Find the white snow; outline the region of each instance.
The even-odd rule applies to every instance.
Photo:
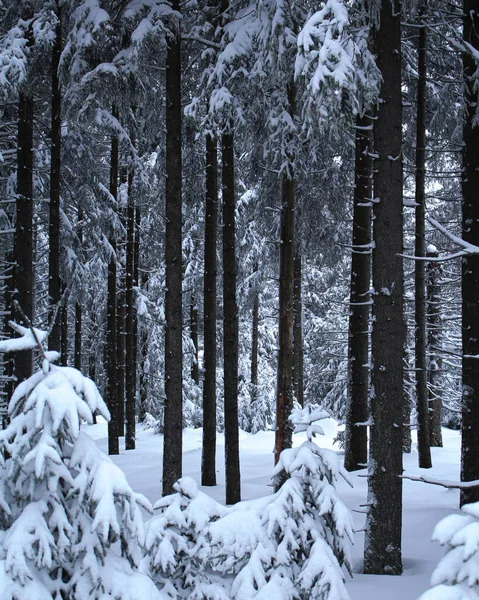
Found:
[[[351,556],[354,574],[352,579],[346,574],[346,586],[352,600],[414,600],[429,589],[432,573],[446,550],[432,539],[437,523],[443,518],[453,513],[459,514],[459,491],[414,481],[404,480],[403,549],[403,575],[399,577],[365,575],[361,574],[364,536],[365,513],[353,512],[356,532]],[[153,504],[161,495],[162,451],[163,437],[140,427],[138,431],[136,450],[126,452],[122,443],[120,456],[110,457],[125,473],[129,483],[136,493],[144,494]],[[274,432],[260,432],[255,435],[241,432],[240,439],[243,500],[252,500],[272,493],[270,479],[273,469]],[[443,429],[444,448],[432,448],[433,469],[425,470],[417,468],[417,454],[415,442],[412,454],[404,456],[405,475],[431,477],[441,480],[459,481],[459,467],[460,437],[459,432]],[[200,487],[201,449],[202,429],[184,430],[183,441],[183,475],[195,478],[199,489],[220,502],[224,502],[225,493],[224,476],[224,436],[218,433],[217,457],[218,461],[217,488]],[[353,488],[340,477],[337,482],[338,494],[350,510],[363,511],[367,500],[367,486],[366,469],[349,475]],[[322,448],[339,451],[333,441],[337,434],[338,426],[331,418],[320,422],[325,434],[317,440]],[[103,420],[96,425],[88,426],[84,428],[103,451],[107,452],[107,424]],[[307,439],[306,432],[294,435],[295,448]],[[245,523],[245,542],[247,536]]]

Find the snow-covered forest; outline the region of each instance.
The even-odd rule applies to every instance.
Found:
[[[268,600],[347,600],[421,598],[425,600],[478,600],[479,596],[479,8],[475,0],[0,0],[0,600]]]

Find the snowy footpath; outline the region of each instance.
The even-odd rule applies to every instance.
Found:
[[[341,498],[353,512],[355,527],[357,531],[352,552],[354,575],[352,579],[346,574],[347,587],[352,600],[414,600],[428,588],[432,571],[445,550],[436,543],[430,542],[434,527],[440,519],[453,512],[458,512],[459,492],[420,482],[404,480],[403,509],[403,563],[404,571],[402,577],[361,575],[365,516],[363,506],[366,502],[367,486],[366,469],[350,475],[355,487],[350,487],[343,481],[338,482],[338,490]],[[136,450],[125,451],[123,437],[120,455],[112,458],[117,465],[123,469],[132,488],[154,502],[161,497],[162,451],[163,438],[152,431],[138,429]],[[270,494],[272,490],[269,484],[273,466],[274,432],[261,432],[254,435],[241,432],[240,439],[242,488],[242,499],[247,500]],[[459,432],[443,429],[444,447],[432,449],[433,468],[428,470],[419,469],[414,443],[412,453],[404,456],[405,474],[415,476],[423,475],[435,479],[459,480],[460,436]],[[202,430],[184,430],[183,457],[183,475],[193,477],[199,485],[200,475]],[[219,502],[224,502],[225,491],[224,480],[224,438],[218,433],[217,455],[218,471],[217,475],[218,485],[213,488],[199,487]],[[331,419],[320,423],[326,434],[315,439],[319,446],[339,451],[333,442],[337,432],[336,423]],[[84,428],[104,452],[107,453],[107,426],[105,422]],[[296,434],[293,442],[297,446],[306,439],[305,434]]]

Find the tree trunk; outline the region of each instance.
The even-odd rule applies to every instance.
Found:
[[[16,224],[14,250],[16,265],[14,273],[15,297],[18,301],[25,315],[33,322],[34,300],[33,247],[33,125],[34,103],[32,97],[21,91],[19,95],[18,112],[17,169]],[[33,352],[29,350],[16,353],[15,360],[15,373],[17,384],[31,376],[33,368]]]
[[[372,256],[372,279],[375,292],[373,308],[372,349],[370,454],[368,485],[368,512],[366,524],[364,559],[364,573],[397,575],[402,572],[401,542],[402,518],[402,484],[403,402],[403,368],[406,331],[403,310],[403,262],[401,256],[403,249],[403,188],[402,133],[401,60],[401,2],[396,2],[394,6],[387,0],[382,0],[380,14],[380,28],[376,36],[377,62],[383,81],[374,139],[375,152],[379,157],[374,179],[375,191],[373,234],[375,245]]]
[[[301,250],[298,243],[296,244],[293,269],[294,273],[293,294],[293,374],[295,393],[295,399],[302,408],[304,405],[304,361],[303,338],[302,293],[302,261]]]
[[[163,473],[163,495],[172,494],[174,484],[182,475],[182,365],[183,361],[182,344],[182,163],[181,126],[182,122],[181,91],[181,42],[180,23],[178,17],[172,16],[170,22],[172,33],[168,40],[166,64],[166,175],[165,210],[166,218],[165,251],[166,271],[165,315],[166,324],[165,339],[165,396]],[[180,0],[172,0],[172,10],[180,11]]]
[[[202,457],[202,486],[216,486],[216,372],[217,352],[216,347],[217,291],[217,262],[216,247],[218,200],[218,166],[217,139],[207,134],[206,141],[206,189],[205,212],[204,304],[204,369],[203,392],[203,434]]]
[[[199,367],[198,344],[198,311],[195,294],[191,294],[190,317],[190,334],[193,347],[193,355],[191,367],[191,376],[196,385],[199,385]]]
[[[371,218],[373,163],[373,121],[370,115],[363,115],[356,118],[355,171],[355,187],[353,211],[353,233],[351,267],[348,361],[348,398],[346,424],[345,468],[349,471],[363,469],[367,461],[367,426],[356,426],[357,423],[364,423],[368,420],[369,376],[369,327],[371,275]]]
[[[48,346],[49,350],[59,351],[61,342],[60,319],[61,286],[60,275],[60,202],[61,180],[61,86],[59,81],[58,72],[62,48],[61,8],[58,4],[57,11],[58,20],[55,33],[55,39],[52,51],[52,72],[51,89],[52,93],[51,116],[51,154],[50,177],[49,226],[49,279],[48,283],[49,305],[49,321],[55,318],[48,340]]]
[[[223,272],[224,336],[224,404],[225,426],[225,457],[226,479],[226,504],[233,504],[241,500],[239,447],[238,407],[238,309],[236,301],[236,279],[237,275],[236,258],[235,188],[234,153],[234,137],[231,129],[222,135],[222,180],[223,202]]]
[[[124,267],[124,252],[125,240],[123,236],[116,243],[122,248],[121,259],[117,261],[117,268],[121,269],[117,276],[118,285],[117,292],[116,341],[117,387],[118,421],[118,433],[121,438],[125,435],[125,410],[126,384],[125,380],[126,376],[126,285],[126,275]],[[123,229],[127,229],[127,216],[128,206],[123,206],[123,199],[124,187],[128,180],[126,167],[122,167],[120,171],[120,199],[118,211],[120,219]]]
[[[136,425],[136,387],[137,353],[136,349],[137,339],[136,335],[137,321],[134,286],[135,282],[135,232],[135,213],[135,202],[133,194],[133,171],[130,170],[128,178],[127,234],[126,251],[126,296],[125,359],[126,367],[125,380],[126,412],[126,434],[125,445],[127,450],[135,449]]]
[[[462,385],[463,393],[462,408],[461,482],[479,479],[479,362],[476,358],[479,354],[479,321],[478,317],[479,307],[479,254],[463,256],[462,263]],[[463,53],[464,92],[465,118],[463,126],[463,154],[462,187],[463,202],[462,207],[463,240],[477,245],[479,238],[479,205],[476,192],[479,188],[479,128],[476,117],[477,105],[477,94],[475,74],[477,65],[470,51]],[[464,39],[475,51],[479,51],[479,14],[476,0],[464,0]],[[479,501],[479,487],[461,490],[460,503],[464,504]]]
[[[108,424],[108,454],[113,455],[119,454],[119,433],[117,393],[116,336],[117,320],[116,316],[117,308],[117,270],[116,237],[113,231],[108,238],[112,251],[108,265],[107,294],[107,310],[106,353],[106,396],[111,418]],[[118,179],[119,145],[118,136],[114,135],[111,140],[110,187],[110,193],[116,202],[118,195]],[[114,117],[118,116],[115,107],[112,112]]]
[[[252,325],[252,340],[251,363],[251,401],[253,402],[257,400],[258,396],[258,357],[259,335],[259,308],[260,302],[258,284],[257,280],[258,266],[255,264],[254,275],[255,275],[254,282],[253,318]]]
[[[69,333],[68,328],[68,294],[66,291],[66,285],[63,281],[61,284],[62,294],[62,303],[60,311],[60,326],[61,330],[60,353],[60,361],[62,366],[68,366],[68,337]]]
[[[137,206],[135,207],[134,242],[133,256],[134,260],[133,271],[133,286],[135,287],[134,306],[135,306],[134,313],[133,338],[133,361],[134,365],[138,365],[139,341],[139,329],[138,316],[136,306],[137,293],[136,288],[139,288],[139,276],[140,254],[140,238],[141,216],[141,209]],[[140,384],[136,380],[138,372],[136,368],[135,373],[135,406],[139,395]],[[138,414],[140,421],[144,420],[143,404],[140,401]],[[127,422],[127,429],[129,426]]]
[[[416,385],[416,402],[418,425],[418,459],[420,468],[432,468],[429,440],[429,424],[426,363],[426,316],[425,293],[425,262],[418,259],[415,263],[415,363]],[[426,27],[422,25],[419,30],[417,117],[416,151],[415,232],[415,256],[420,257],[425,257],[425,166],[426,126],[426,60],[427,46]]]
[[[427,351],[428,394],[430,447],[442,447],[442,391],[441,387],[442,371],[442,360],[439,349],[441,344],[441,329],[439,279],[441,271],[441,264],[432,260],[427,263],[426,282],[427,335]],[[434,246],[428,246],[427,251],[427,256],[432,258],[440,256]]]
[[[292,365],[293,367],[293,291],[294,269],[294,222],[295,182],[292,156],[290,162],[282,175],[282,192],[280,260],[279,271],[279,343],[277,377],[275,450],[275,465],[278,461],[282,450],[292,447],[292,439],[293,427],[289,419],[293,407],[294,387]],[[289,82],[287,90],[289,103],[288,111],[293,119],[295,114],[296,90],[294,82]]]
[[[126,342],[125,338],[126,312],[126,308],[125,279],[123,271],[120,276],[116,276],[119,282],[117,293],[116,338],[117,394],[118,418],[118,435],[122,438],[125,434],[125,391],[126,363],[125,350]]]
[[[81,289],[75,303],[75,335],[74,358],[74,365],[77,370],[82,371],[82,343],[83,327],[82,323],[83,319]],[[79,204],[78,211],[78,230],[77,234],[79,243],[80,251],[81,251],[83,243],[83,218],[84,220],[83,210]]]

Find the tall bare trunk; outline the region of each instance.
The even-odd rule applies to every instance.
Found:
[[[357,116],[356,125],[355,188],[353,210],[353,236],[352,247],[348,359],[349,364],[348,379],[348,397],[346,431],[345,468],[349,471],[364,468],[367,458],[367,428],[357,424],[366,422],[368,418],[369,376],[369,335],[371,260],[371,217],[373,162],[373,120],[370,115]]]
[[[294,389],[293,374],[293,291],[294,269],[294,224],[295,182],[293,162],[293,157],[290,157],[291,161],[287,170],[283,171],[282,179],[281,228],[279,290],[279,343],[277,377],[276,412],[275,453],[275,463],[277,463],[283,450],[292,446],[292,438],[293,428],[289,419],[293,406]],[[295,114],[296,92],[295,84],[291,80],[288,84],[288,111],[293,119]]]
[[[403,368],[406,331],[403,310],[403,262],[401,256],[403,249],[403,177],[402,144],[401,47],[401,4],[399,0],[393,6],[389,0],[382,0],[380,14],[380,28],[376,36],[377,62],[383,80],[378,115],[374,130],[374,150],[378,157],[374,176],[375,194],[373,230],[372,278],[374,291],[372,340],[371,407],[370,448],[368,487],[368,511],[365,536],[364,569],[366,573],[395,575],[402,572],[401,540],[402,524],[402,480],[403,406],[404,402],[403,381]]]
[[[303,318],[302,295],[302,259],[300,246],[297,242],[295,249],[294,264],[293,269],[294,273],[293,294],[293,373],[295,393],[295,397],[300,406],[304,407],[304,360],[303,337]]]
[[[442,390],[441,386],[442,374],[442,359],[440,351],[442,325],[440,315],[440,290],[439,279],[441,272],[441,264],[432,260],[427,263],[426,280],[426,305],[427,327],[427,356],[428,390],[429,422],[430,443],[431,447],[443,447],[442,436],[441,420],[442,414]],[[427,251],[427,256],[432,258],[440,256],[434,246],[428,246]]]
[[[462,260],[462,384],[463,394],[462,403],[461,481],[479,480],[479,359],[479,328],[478,309],[479,287],[479,254],[464,256]],[[462,214],[463,240],[476,245],[479,238],[479,205],[477,197],[479,186],[479,128],[476,117],[477,105],[477,83],[475,76],[477,65],[470,51],[463,53],[463,62],[465,119],[463,127],[463,150],[462,193],[463,197]],[[479,50],[479,14],[476,0],[464,0],[464,39],[477,53]],[[461,490],[460,505],[479,501],[479,486]]]
[[[190,333],[193,349],[193,354],[191,368],[191,376],[196,385],[199,385],[199,358],[198,335],[198,309],[195,295],[191,294],[190,311]]]
[[[415,362],[416,384],[416,403],[418,418],[418,456],[420,468],[432,468],[429,440],[429,426],[426,357],[426,315],[425,292],[425,262],[419,259],[415,264]],[[423,24],[419,30],[418,69],[417,120],[416,151],[415,234],[415,255],[419,257],[425,257],[425,168],[426,124],[426,61],[427,45],[426,28]]]
[[[180,21],[175,15],[170,18],[171,35],[168,40],[166,64],[166,189],[165,202],[166,226],[165,243],[166,279],[165,312],[166,325],[165,338],[165,395],[163,474],[163,495],[172,493],[174,484],[182,475],[182,367],[183,363],[182,342],[182,163],[181,126],[182,122],[181,93],[181,44]],[[172,10],[180,11],[180,0],[172,0]]]
[[[125,379],[126,395],[126,437],[125,441],[126,449],[135,449],[136,423],[136,389],[137,355],[136,346],[137,340],[136,336],[137,320],[135,301],[135,232],[135,211],[135,201],[133,193],[133,174],[131,170],[128,177],[127,235],[126,256],[126,327],[125,331],[126,335],[125,351],[126,375]]]
[[[253,309],[252,332],[251,368],[251,401],[253,402],[257,400],[258,396],[258,357],[259,335],[259,313],[260,299],[257,279],[258,265],[256,264],[254,268],[254,292]]]
[[[217,139],[209,135],[206,138],[206,189],[205,212],[205,248],[204,271],[204,368],[203,391],[203,435],[202,458],[202,485],[209,486],[216,486],[216,374],[217,352],[216,348],[217,292],[217,258],[216,251],[218,199],[218,164]]]
[[[224,334],[224,402],[225,424],[225,457],[226,479],[226,504],[232,504],[241,501],[239,447],[238,404],[238,309],[236,299],[236,285],[237,269],[236,265],[235,182],[234,151],[234,139],[232,128],[228,133],[224,133],[222,137],[222,179],[223,201],[223,274]]]
[[[60,327],[61,331],[60,350],[60,361],[62,366],[68,366],[68,348],[69,334],[68,311],[68,293],[66,289],[66,284],[63,282],[61,282],[62,297],[62,303],[60,311]]]
[[[33,320],[34,304],[33,239],[33,126],[34,104],[33,98],[22,90],[19,95],[18,110],[17,165],[16,225],[14,251],[16,265],[14,273],[14,278],[16,293],[15,297],[19,302],[24,313],[31,321]],[[23,351],[16,354],[15,361],[15,374],[18,383],[31,376],[33,368],[33,356],[32,351]]]
[[[58,4],[57,13],[58,20],[55,32],[55,39],[52,51],[52,69],[51,90],[52,94],[51,115],[51,153],[50,178],[49,227],[49,279],[48,283],[49,305],[49,319],[51,320],[56,312],[56,318],[51,330],[48,340],[48,346],[50,350],[60,351],[60,309],[61,293],[60,268],[60,203],[61,181],[61,87],[58,76],[58,72],[62,48],[61,8]]]
[[[107,292],[107,324],[105,353],[106,357],[106,375],[107,379],[106,390],[106,396],[111,418],[108,424],[108,453],[112,455],[119,454],[119,435],[117,389],[116,341],[116,330],[117,324],[116,320],[117,302],[117,269],[116,236],[113,231],[108,238],[112,251],[108,265]],[[110,193],[116,202],[118,195],[119,139],[115,134],[111,140],[110,185]],[[112,112],[114,116],[118,116],[115,107]]]
[[[82,347],[83,325],[83,314],[81,289],[75,303],[75,335],[74,358],[74,365],[77,370],[82,370]],[[79,245],[81,250],[83,243],[83,222],[84,216],[82,207],[78,206],[78,229],[77,233]]]

